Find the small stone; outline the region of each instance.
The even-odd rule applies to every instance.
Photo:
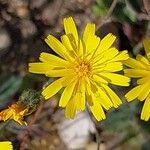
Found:
[[[8,48],[11,44],[11,40],[8,33],[5,29],[0,29],[0,50],[3,50]]]
[[[36,34],[37,30],[36,26],[29,20],[22,20],[21,25],[20,23],[21,31],[21,32],[24,38],[28,38]]]

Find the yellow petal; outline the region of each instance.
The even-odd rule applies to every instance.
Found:
[[[82,96],[83,96],[81,92],[79,93],[78,91],[75,95],[76,103],[76,109],[77,111],[81,111],[85,109],[82,108],[85,108],[85,103],[83,102],[85,102]]]
[[[112,106],[113,108],[113,105],[109,97],[105,91],[101,88],[98,88],[98,94],[100,95],[97,95],[98,100],[101,105],[107,110],[109,110]]]
[[[75,88],[74,95],[73,96],[76,102],[76,110],[79,111],[83,111],[85,108],[85,79],[84,78],[80,79],[77,83],[77,84]]]
[[[42,95],[46,98],[44,99],[48,99],[56,94],[63,86],[62,87],[62,82],[63,78],[59,78],[61,79],[57,79],[57,80],[53,82],[49,85],[43,90]]]
[[[96,82],[101,84],[102,83],[108,84],[108,81],[103,78],[100,76],[95,74],[94,76],[93,74],[93,80],[96,81]]]
[[[48,35],[46,39],[45,40],[46,43],[60,56],[66,59],[68,59],[67,53],[65,52],[67,52],[65,46],[57,39],[53,36],[52,35]]]
[[[141,91],[139,92],[138,99],[142,101],[146,99],[145,98],[149,95],[150,91],[150,85],[148,80],[145,84],[141,85]]]
[[[63,44],[66,48],[67,49],[70,51],[74,50],[73,49],[72,46],[70,42],[70,40],[67,35],[63,35],[62,37],[61,35],[61,40]]]
[[[146,53],[147,56],[150,61],[150,38],[148,38],[143,41],[143,42]]]
[[[67,86],[64,90],[62,94],[59,102],[59,106],[62,107],[66,107],[66,106],[72,95],[76,84],[76,82],[71,82],[73,83],[69,83],[71,84]]]
[[[134,87],[133,89],[128,92],[125,96],[129,102],[133,100],[138,97],[139,93],[141,90],[141,85]]]
[[[99,102],[98,101],[94,101],[94,102],[93,106],[90,106],[91,111],[95,118],[99,121],[105,119],[106,119],[105,113],[104,112]]]
[[[83,34],[83,41],[86,43],[89,37],[96,35],[95,34],[95,24],[91,23],[88,23],[85,28],[85,30]]]
[[[40,59],[39,57],[40,61],[51,64],[51,65],[56,66],[62,66],[60,67],[66,66],[64,67],[68,66],[69,63],[63,59],[60,58],[54,55],[44,52],[43,51],[40,55]]]
[[[142,77],[142,78],[137,80],[137,84],[143,84],[147,83],[148,79],[149,81],[149,76],[145,76],[147,77]]]
[[[98,93],[98,87],[96,83],[91,80],[89,80],[90,82],[89,86],[90,84],[90,88],[91,92],[95,94],[97,91]]]
[[[81,111],[85,110],[85,99],[86,101],[85,95],[85,91],[82,91],[81,96],[80,105]]]
[[[111,101],[103,89],[95,83],[93,83],[95,82],[91,83],[91,94],[93,103],[95,102],[93,101],[98,101],[101,105],[102,106],[107,110],[111,108],[113,105]]]
[[[29,72],[33,73],[42,74],[46,74],[46,72],[53,68],[53,66],[49,64],[45,63],[29,63]]]
[[[102,85],[106,91],[107,93],[110,97],[114,107],[116,108],[122,104],[122,101],[121,100],[114,91],[110,88],[108,88],[110,87],[104,84],[102,84]]]
[[[76,80],[76,77],[73,77],[72,74],[70,74],[68,75],[61,78],[63,78],[62,82],[61,82],[63,87],[67,87],[73,80]]]
[[[87,54],[90,54],[91,52],[91,54],[96,52],[97,50],[98,44],[99,46],[100,38],[95,35],[94,36],[90,36],[87,40],[87,42],[85,42],[86,50]]]
[[[68,74],[72,74],[73,76],[74,71],[73,73],[73,69],[60,69],[56,70],[52,69],[54,70],[50,70],[46,72],[46,75],[50,77],[58,77],[67,76]]]
[[[140,69],[142,70],[138,69],[124,69],[124,72],[126,76],[131,77],[137,78],[141,77],[145,77],[148,76],[149,72],[145,70]]]
[[[3,141],[5,142],[0,142],[0,149],[3,150],[13,150],[13,147],[11,142],[9,141]]]
[[[65,114],[66,118],[70,119],[74,119],[74,118],[76,114],[76,102],[74,98],[72,98],[68,103],[65,110]]]
[[[86,78],[85,84],[86,88],[86,98],[89,105],[92,106],[93,104],[92,93],[91,88],[91,84],[89,80],[89,78]]]
[[[89,94],[86,90],[86,98],[87,102],[91,107],[93,104],[93,100],[91,94]]]
[[[113,34],[110,33],[106,35],[101,41],[98,47],[98,48],[97,52],[100,53],[110,48],[114,42],[116,38]]]
[[[145,65],[150,65],[150,61],[149,63],[148,59],[143,56],[139,54],[136,56],[136,59],[141,62]]]
[[[83,34],[83,40],[85,44],[86,48],[86,52],[89,53],[93,51],[94,50],[96,50],[98,45],[99,45],[100,39],[100,38],[95,35],[95,24],[89,23],[88,25],[87,23],[85,30]]]
[[[79,40],[79,44],[78,53],[81,58],[83,58],[84,52],[85,52],[85,48],[83,43],[82,40]]]
[[[81,91],[80,89],[81,94],[81,98],[80,103],[81,107],[80,105],[81,110],[84,110],[85,108],[85,99],[86,101],[85,96],[85,89],[86,91],[85,87],[86,88],[85,84],[85,80],[83,78],[80,85]]]
[[[76,43],[77,45],[78,41],[78,34],[76,26],[74,21],[72,17],[67,17],[69,18],[64,18],[63,23],[64,21],[64,27],[66,35],[67,34],[71,34],[75,37]]]
[[[128,59],[124,61],[124,64],[129,67],[139,69],[146,69],[146,66],[139,61],[136,60],[132,58],[128,58]]]
[[[103,53],[104,56],[106,60],[110,60],[117,56],[119,53],[119,52],[116,48],[112,47],[113,48],[110,48]]]
[[[143,108],[142,107],[141,118],[143,120],[148,121],[150,117],[150,95],[149,98],[148,96],[146,100],[145,100]]]
[[[12,117],[12,113],[13,113],[9,108],[7,109],[2,111],[2,117],[1,115],[2,118],[1,119],[5,121],[11,118]]]
[[[115,59],[115,55],[116,57],[118,53],[119,53],[117,49],[115,48],[112,48],[108,49],[105,53],[104,52],[102,56],[101,53],[99,56],[97,53],[96,57],[92,60],[94,63],[94,67],[96,65],[100,65],[100,64],[108,62],[108,60],[111,61],[114,57]]]
[[[105,77],[109,79],[110,81],[110,83],[121,86],[129,86],[130,78],[127,77],[119,74],[111,73],[99,73],[100,75]]]
[[[74,36],[71,34],[66,35],[68,36],[70,43],[75,53],[75,55],[78,51],[78,47],[79,41],[76,41]]]
[[[13,115],[12,116],[13,112],[11,110],[7,109],[3,111],[5,112],[4,113],[3,120],[5,121],[9,119],[12,119]]]
[[[12,118],[21,125],[27,125],[27,123],[21,119],[23,119],[17,116],[17,117]],[[17,117],[18,117],[18,118]]]
[[[76,44],[74,36],[71,34],[67,34],[69,35],[63,35],[61,38],[61,40],[63,44],[66,48],[68,51],[67,50],[68,56],[67,57],[72,60],[76,57],[78,50],[78,45],[77,44],[79,43]]]
[[[104,68],[105,71],[111,72],[115,72],[119,71],[123,69],[123,66],[121,62],[114,62],[106,64],[106,66]]]
[[[118,55],[111,60],[110,61],[110,62],[119,61],[123,61],[128,59],[129,58],[128,51],[126,50],[123,51],[118,53]]]

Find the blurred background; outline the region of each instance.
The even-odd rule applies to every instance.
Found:
[[[45,76],[28,73],[28,63],[31,62],[38,61],[39,54],[43,51],[46,52],[52,52],[50,48],[44,43],[44,38],[50,33],[59,38],[64,33],[62,21],[64,17],[71,16],[75,19],[79,32],[82,33],[87,22],[94,22],[97,27],[97,35],[102,37],[111,32],[117,36],[116,46],[120,51],[127,49],[132,57],[134,57],[139,53],[144,54],[142,42],[145,37],[150,37],[150,0],[65,0],[0,0],[0,110],[6,108],[17,100],[23,91],[29,89],[40,91],[42,87],[48,79]],[[124,103],[118,110],[110,110],[107,114],[107,119],[103,121],[93,123],[87,112],[79,113],[75,120],[65,120],[63,110],[57,107],[58,100],[60,95],[59,94],[52,98],[53,100],[45,102],[42,110],[36,121],[28,133],[28,137],[24,145],[26,150],[65,150],[70,149],[93,150],[97,149],[97,144],[96,142],[97,132],[100,137],[100,150],[150,150],[150,122],[139,121],[141,109],[143,104],[137,100],[127,104],[123,96],[135,83],[133,80],[131,87],[125,88],[121,88],[111,87],[118,92]],[[9,140],[13,142],[14,150],[19,150],[24,134],[28,127],[19,125],[13,121],[6,122],[0,122],[0,141]],[[28,124],[32,120],[34,113],[33,113],[25,118]]]

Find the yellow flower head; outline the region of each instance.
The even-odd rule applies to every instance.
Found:
[[[124,70],[126,75],[129,77],[138,78],[137,83],[138,85],[128,92],[125,96],[129,102],[137,98],[141,101],[144,101],[145,99],[145,102],[142,110],[141,117],[142,120],[148,121],[150,117],[150,39],[145,39],[144,42],[144,47],[146,52],[147,58],[140,55],[141,54],[137,55],[136,59],[130,58],[129,59],[125,61],[125,65],[126,65],[132,69],[126,69]]]
[[[9,141],[3,141],[5,142],[0,142],[0,150],[13,150],[13,147],[11,142]]]
[[[8,106],[8,109],[6,109],[0,112],[0,120],[6,121],[9,120],[13,119],[14,120],[20,124],[22,125],[26,125],[26,122],[23,121],[23,117],[27,114],[28,110],[27,108],[19,104],[15,103],[16,104],[12,104],[9,108]]]
[[[48,99],[57,93],[60,89],[65,88],[61,96],[59,103],[59,107],[66,107],[65,114],[67,118],[74,118],[77,111],[81,111],[85,109],[86,100],[93,114],[97,120],[105,119],[105,115],[102,108],[109,109],[112,107],[118,107],[122,103],[119,97],[108,87],[108,83],[123,86],[129,86],[129,78],[119,74],[114,73],[123,69],[122,65],[122,61],[127,59],[128,57],[127,51],[119,52],[116,48],[112,46],[116,38],[115,36],[110,33],[101,39],[95,35],[95,24],[91,23],[88,23],[85,28],[82,38],[79,38],[75,23],[71,17],[64,19],[64,24],[65,34],[61,38],[61,42],[52,35],[48,35],[45,41],[59,56],[57,56],[43,52],[41,54],[39,58],[41,62],[29,64],[29,71],[33,73],[44,74],[49,77],[57,77],[57,79],[43,90],[42,95],[47,99]]]

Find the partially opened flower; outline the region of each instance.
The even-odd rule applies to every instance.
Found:
[[[11,142],[9,141],[2,141],[4,142],[0,142],[0,150],[13,150],[13,147]]]
[[[128,58],[127,51],[119,52],[116,48],[112,46],[116,38],[115,36],[110,33],[101,39],[95,35],[95,24],[89,23],[86,25],[85,30],[81,38],[79,38],[75,23],[71,17],[64,19],[64,24],[65,34],[61,38],[61,42],[53,36],[49,35],[45,40],[48,45],[55,51],[58,56],[53,55],[48,53],[42,52],[39,58],[41,62],[29,64],[29,71],[33,73],[44,74],[49,77],[55,77],[55,81],[50,84],[43,90],[42,95],[47,99],[51,98],[54,95],[61,89],[64,88],[64,90],[61,96],[59,103],[59,107],[66,107],[65,114],[67,118],[74,118],[77,111],[81,111],[85,109],[86,103],[88,104],[93,114],[97,120],[105,119],[105,114],[103,108],[107,110],[113,107],[118,107],[122,103],[120,99],[108,85],[110,83],[115,85],[124,86],[129,86],[129,78],[119,74],[115,73],[123,69],[122,62]]]
[[[23,121],[23,117],[28,113],[28,108],[27,108],[22,105],[15,103],[16,104],[12,104],[11,106],[4,110],[0,112],[0,122],[1,120],[5,121],[13,119],[15,121],[22,125],[26,125],[26,122]]]
[[[130,69],[126,69],[124,70],[126,75],[129,77],[138,78],[137,82],[137,86],[135,87],[126,94],[125,96],[129,102],[137,98],[141,101],[143,101],[145,100],[143,108],[141,114],[141,119],[147,121],[149,120],[150,116],[150,39],[145,39],[144,42],[144,46],[146,53],[147,57],[144,57],[139,54],[140,55],[137,55],[136,59],[130,58],[129,59],[125,61],[125,65],[126,65],[131,68]]]

